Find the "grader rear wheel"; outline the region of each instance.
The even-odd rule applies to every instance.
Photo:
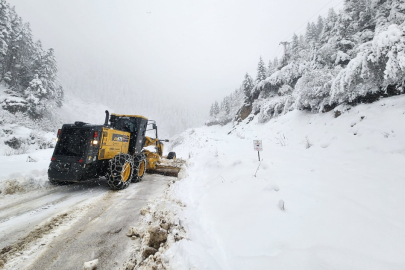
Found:
[[[138,155],[140,156],[135,157],[134,164],[134,174],[132,180],[132,182],[137,182],[141,181],[146,171],[147,162],[144,154]]]
[[[114,190],[119,190],[124,189],[128,187],[133,177],[134,171],[134,164],[133,160],[131,156],[126,154],[119,154],[112,158],[109,162],[109,168],[107,177],[109,186]]]

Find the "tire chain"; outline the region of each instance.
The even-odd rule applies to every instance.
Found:
[[[114,190],[118,190],[127,188],[132,179],[134,171],[134,161],[133,159],[130,155],[126,154],[119,154],[110,159],[109,162],[109,171],[107,177],[109,186]],[[128,163],[127,162],[130,164],[131,168],[131,173],[127,181],[123,181],[121,174],[123,169],[124,164]]]
[[[137,182],[141,181],[146,171],[147,164],[147,160],[145,155],[144,154],[140,154],[134,158],[134,166],[135,164],[133,179],[132,177],[132,182]],[[141,177],[138,176],[139,165],[142,160],[145,162],[145,171]]]

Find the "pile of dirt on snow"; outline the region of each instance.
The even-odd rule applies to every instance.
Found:
[[[183,161],[182,169],[178,179],[174,179],[169,182],[168,186],[163,195],[152,203],[141,209],[142,220],[137,226],[130,227],[127,236],[132,238],[134,242],[134,250],[130,257],[122,268],[126,270],[139,269],[169,269],[168,262],[163,259],[162,255],[170,246],[176,242],[186,238],[186,232],[179,219],[176,213],[186,206],[181,201],[174,199],[171,195],[171,186],[180,179],[185,177],[185,165]]]

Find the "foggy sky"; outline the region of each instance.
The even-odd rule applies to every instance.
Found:
[[[111,78],[111,88],[116,80],[126,84],[134,91],[145,91],[155,93],[161,93],[167,102],[194,103],[196,109],[208,113],[210,104],[215,100],[219,100],[233,91],[240,85],[246,72],[255,78],[258,59],[261,55],[267,66],[268,60],[281,55],[280,41],[289,40],[293,32],[299,27],[304,24],[296,33],[304,33],[308,19],[326,5],[320,14],[324,15],[331,6],[338,10],[342,5],[341,0],[251,0],[247,1],[215,0],[194,1],[190,0],[150,0],[146,1],[122,0],[8,0],[25,22],[30,22],[35,39],[40,39],[45,48],[55,48],[61,81],[68,93],[85,84],[84,80],[97,80],[98,76]],[[94,91],[91,89],[80,89],[80,91]],[[310,20],[315,21],[318,15]]]

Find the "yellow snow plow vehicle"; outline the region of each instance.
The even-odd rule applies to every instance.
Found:
[[[131,182],[137,182],[141,180],[145,173],[155,173],[177,177],[180,170],[179,167],[163,165],[161,164],[164,159],[173,160],[177,158],[175,152],[170,152],[167,157],[163,157],[163,143],[169,140],[159,140],[156,122],[139,115],[127,115],[111,114],[107,111],[104,125],[92,125],[78,121],[73,124],[65,124],[58,131],[57,143],[48,170],[48,178],[51,183],[58,184],[83,181],[103,176],[107,178],[109,186],[115,190],[127,188]],[[146,131],[155,131],[155,138],[145,136]],[[149,150],[151,145],[154,151]]]

